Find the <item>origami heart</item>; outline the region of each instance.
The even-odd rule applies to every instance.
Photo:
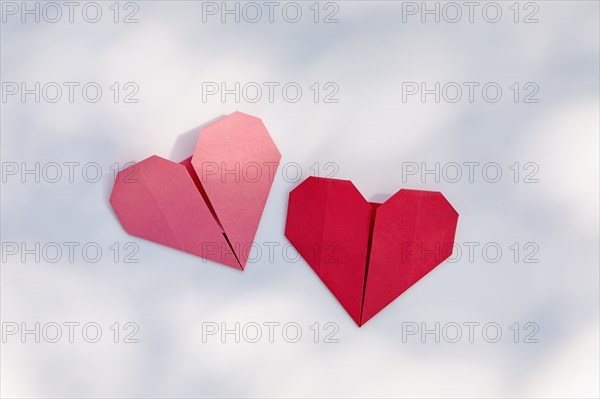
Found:
[[[350,181],[310,177],[290,192],[285,235],[360,327],[443,261],[451,255],[459,215],[440,192],[434,192],[402,189],[382,204],[367,202]]]
[[[281,155],[261,120],[236,111],[201,130],[193,155],[179,164],[156,156],[152,156],[120,172],[117,176],[110,198],[110,202],[123,227],[129,234],[155,242],[236,268],[243,270],[247,260]]]

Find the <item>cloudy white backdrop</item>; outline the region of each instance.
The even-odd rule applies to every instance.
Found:
[[[105,92],[99,103],[89,104],[76,94],[75,102],[22,101],[14,95],[1,103],[1,155],[3,164],[98,163],[104,169],[101,181],[89,184],[77,174],[73,184],[64,176],[57,184],[7,175],[2,185],[2,243],[98,242],[105,252],[97,264],[63,257],[56,263],[7,256],[1,267],[1,318],[3,323],[99,323],[104,335],[100,342],[90,345],[79,336],[53,344],[9,335],[1,345],[1,395],[7,397],[394,396],[599,396],[599,352],[598,191],[599,147],[599,6],[597,1],[539,1],[538,24],[513,23],[510,3],[500,3],[504,14],[499,23],[487,23],[477,10],[474,22],[421,22],[416,15],[403,22],[401,2],[338,2],[337,24],[313,23],[312,2],[301,3],[303,18],[293,25],[276,13],[274,23],[221,22],[217,15],[202,21],[202,2],[141,1],[135,24],[113,23],[112,2],[101,2],[103,15],[99,23],[87,23],[77,11],[74,22],[23,22],[9,14],[1,27],[1,82],[98,82]],[[460,213],[457,242],[499,243],[504,253],[496,264],[485,260],[479,247],[472,263],[465,254],[455,263],[446,262],[359,330],[304,261],[288,262],[282,252],[288,192],[298,184],[277,174],[255,241],[280,243],[272,262],[265,255],[241,272],[126,235],[108,205],[113,166],[156,154],[179,162],[194,139],[194,128],[236,109],[262,118],[282,154],[282,163],[299,163],[306,177],[315,163],[335,162],[340,168],[335,177],[352,180],[367,199],[382,201],[402,187],[441,190]],[[478,96],[473,103],[402,101],[402,82],[498,82],[505,90],[499,103],[488,103]],[[305,92],[298,103],[285,102],[278,93],[274,102],[202,100],[202,82],[298,82]],[[274,342],[223,342],[217,337],[201,340],[203,323],[296,322],[304,329],[299,343],[288,343],[277,333]],[[499,183],[488,183],[477,173],[474,182],[410,178],[403,182],[402,167],[408,163],[497,162],[504,170]],[[457,343],[410,337],[403,343],[401,330],[410,322],[428,325],[472,322],[500,324],[504,334],[498,343],[487,343],[478,332],[472,344],[464,337]],[[114,323],[137,322],[139,344],[114,343],[109,328]],[[110,84],[134,82],[139,86],[138,104],[113,103]],[[314,82],[338,84],[337,103],[314,103],[308,88]],[[513,103],[510,84],[536,82],[539,103]],[[113,262],[110,244],[137,242],[139,263]],[[513,183],[510,164],[539,164],[538,183]],[[313,343],[311,324],[337,323],[339,343]],[[538,343],[513,343],[511,324],[536,322]],[[537,263],[515,262],[509,248],[514,242],[538,244]]]

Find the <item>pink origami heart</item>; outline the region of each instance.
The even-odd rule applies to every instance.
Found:
[[[129,234],[155,242],[239,269],[244,269],[281,156],[260,118],[236,112],[200,130],[193,156],[178,164],[156,156],[152,156],[120,172],[117,176],[110,198],[110,202],[123,227]]]
[[[458,214],[440,192],[434,192],[402,189],[382,204],[367,202],[351,181],[310,177],[293,190],[290,194],[285,234],[286,236],[359,326],[366,322],[452,254]]]

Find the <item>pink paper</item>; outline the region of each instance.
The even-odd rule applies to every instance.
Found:
[[[125,230],[130,234],[239,269],[244,269],[281,156],[260,118],[236,112],[201,130],[193,156],[178,164],[155,155],[119,172],[109,201]]]

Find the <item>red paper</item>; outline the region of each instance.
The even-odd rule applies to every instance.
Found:
[[[383,204],[368,203],[350,181],[310,177],[290,193],[285,235],[322,280],[358,325],[362,325],[438,265],[451,255],[458,218],[458,214],[440,192],[401,189]]]
[[[178,164],[155,155],[119,172],[109,200],[125,230],[130,234],[243,270],[247,260],[281,155],[260,118],[236,112],[201,130],[193,156]]]

